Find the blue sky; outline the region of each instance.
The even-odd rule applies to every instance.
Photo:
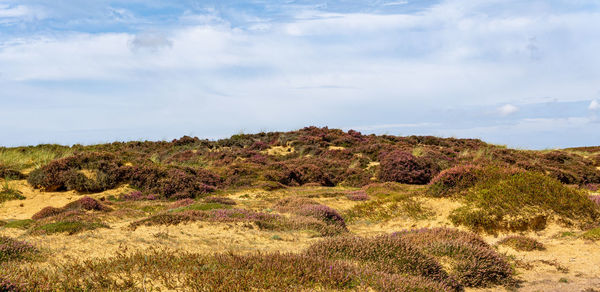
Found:
[[[600,5],[599,1],[513,1],[509,0],[401,1],[282,1],[165,1],[149,0],[111,1],[27,1],[0,0],[0,145],[13,146],[43,143],[82,144],[144,139],[159,140],[191,135],[207,138],[226,137],[236,133],[295,129],[310,125],[359,130],[365,133],[481,138],[489,142],[515,147],[537,149],[600,144]]]

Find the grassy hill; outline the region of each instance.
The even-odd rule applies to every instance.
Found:
[[[586,268],[600,264],[600,256],[582,257],[579,263],[563,259],[598,249],[600,215],[600,146],[542,151],[516,150],[478,140],[416,136],[365,135],[354,131],[309,127],[295,131],[237,135],[214,142],[186,136],[172,141],[119,142],[85,146],[43,145],[0,149],[0,291],[41,290],[188,290],[192,291],[293,290],[459,291],[473,288],[505,289],[588,288],[600,283],[598,276]]]

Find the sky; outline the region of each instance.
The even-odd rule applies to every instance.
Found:
[[[239,133],[294,130],[311,125],[380,134],[474,138],[519,149],[549,149],[600,144],[600,2],[596,0],[526,1],[504,0],[454,0],[450,1],[372,0],[316,1],[309,0],[191,1],[130,0],[126,1],[32,0],[0,0],[0,146],[14,146],[44,143],[85,144],[135,140],[168,140],[185,135],[216,139]]]

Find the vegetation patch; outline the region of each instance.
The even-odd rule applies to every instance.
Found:
[[[32,225],[34,221],[30,219],[26,219],[22,220],[15,220],[6,222],[2,227],[7,228],[23,229],[27,229]]]
[[[523,251],[545,250],[546,249],[544,245],[538,241],[532,238],[524,236],[516,235],[512,235],[514,236],[509,236],[504,238],[497,243],[499,245],[503,245],[508,246],[516,250]]]
[[[84,197],[80,199],[73,202],[69,203],[61,208],[50,207],[46,207],[34,214],[32,217],[33,220],[38,220],[59,215],[65,213],[72,211],[92,211],[107,212],[112,210],[111,208],[90,197]]]
[[[598,227],[588,230],[581,235],[581,238],[595,241],[600,240],[600,227]]]
[[[589,200],[586,195],[576,189],[566,187],[557,180],[536,172],[521,172],[495,180],[484,180],[477,184],[466,192],[463,199],[467,205],[454,211],[450,217],[453,223],[467,226],[474,229],[493,233],[497,230],[524,231],[529,229],[536,230],[545,228],[549,217],[555,215],[563,224],[588,223],[594,222],[600,215],[599,207]]]
[[[66,233],[69,235],[71,235],[85,231],[98,229],[99,228],[109,228],[109,226],[103,223],[96,222],[76,221],[59,221],[45,224],[41,224],[32,228],[30,231],[31,234],[38,235],[44,234],[47,235],[58,233]]]
[[[4,236],[0,236],[0,265],[4,262],[15,260],[20,260],[29,259],[39,251],[32,245],[26,242],[22,241],[16,240],[12,238]]]
[[[423,253],[433,257],[441,263],[442,263],[446,271],[462,285],[468,287],[485,287],[500,284],[513,284],[512,277],[514,273],[509,263],[482,239],[475,234],[454,229],[444,228],[438,228],[428,229],[423,229],[395,233],[391,236],[398,236],[409,242]]]
[[[353,222],[357,220],[385,221],[395,218],[410,218],[416,220],[427,219],[431,213],[431,211],[422,206],[421,202],[416,198],[423,194],[423,189],[411,186],[393,183],[384,183],[382,184],[373,184],[366,186],[364,192],[373,199],[357,204],[344,213],[344,218],[349,222]]]
[[[285,254],[277,253],[242,255],[230,254],[205,255],[180,252],[151,250],[144,252],[139,251],[129,255],[121,254],[111,258],[97,259],[65,264],[59,268],[45,268],[12,266],[8,269],[0,269],[0,278],[24,284],[24,290],[153,290],[164,289],[175,290],[190,289],[196,291],[230,291],[281,290],[364,290],[387,291],[452,291],[451,287],[427,278],[410,276],[395,275],[324,258],[301,254]]]
[[[395,237],[387,235],[377,236],[378,237],[367,238],[352,236],[335,237],[324,240],[310,246],[306,252],[308,255],[330,259],[343,260],[353,262],[365,267],[393,274],[419,276],[434,280],[457,289],[461,286],[454,279],[447,274],[439,263],[433,258],[424,254],[409,242],[399,237]]]

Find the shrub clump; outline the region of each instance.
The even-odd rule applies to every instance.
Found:
[[[600,240],[600,227],[596,227],[589,230],[588,230],[581,235],[582,238],[595,241]]]
[[[453,223],[467,226],[478,230],[482,230],[492,233],[498,230],[521,231],[530,230],[539,230],[545,227],[550,216],[555,216],[564,224],[589,224],[600,218],[600,209],[585,195],[581,191],[564,186],[557,180],[535,172],[522,172],[505,176],[501,179],[487,180],[482,181],[467,191],[463,198],[466,205],[453,211],[450,218]]]
[[[34,246],[28,243],[23,241],[19,241],[9,237],[4,236],[0,236],[0,264],[8,261],[15,260],[19,260],[26,259],[30,257],[38,251]]]
[[[445,272],[440,264],[433,258],[420,252],[421,251],[408,241],[400,237],[387,235],[377,236],[378,237],[366,238],[353,236],[335,237],[323,240],[314,244],[307,249],[306,253],[311,256],[331,259],[344,260],[350,260],[358,263],[362,266],[392,274],[421,276],[444,284],[458,289],[461,286]]]
[[[508,236],[504,238],[497,243],[499,245],[503,245],[508,246],[516,250],[522,251],[545,250],[545,246],[538,241],[532,238],[524,236],[516,235]]]
[[[301,216],[311,217],[320,220],[327,224],[337,226],[343,230],[346,230],[346,224],[342,216],[334,209],[324,205],[317,203],[311,199],[299,197],[288,197],[290,198],[285,198],[279,201],[274,205],[276,209],[283,212],[289,212]]]
[[[514,272],[508,262],[478,236],[472,233],[446,228],[437,228],[429,229],[426,228],[395,233],[391,236],[398,236],[409,242],[423,253],[433,257],[439,261],[446,262],[446,271],[462,285],[468,287],[482,287],[499,284],[508,284],[512,283],[512,276]]]
[[[236,205],[236,203],[233,199],[225,197],[208,196],[210,197],[206,197],[202,200],[207,203],[216,203],[226,205]]]
[[[60,208],[51,207],[49,206],[44,208],[33,215],[32,218],[34,220],[39,220],[45,218],[51,217],[71,211],[92,211],[107,212],[113,210],[109,207],[104,205],[97,200],[87,196],[73,202],[69,203],[64,206]]]
[[[98,152],[85,152],[75,154],[71,156],[55,160],[40,168],[33,170],[28,177],[29,184],[36,188],[40,188],[46,191],[75,190],[79,192],[98,192],[113,188],[123,181],[124,175],[127,169],[119,159],[114,155],[110,153]]]
[[[124,194],[120,195],[119,199],[121,200],[128,201],[135,201],[152,200],[156,200],[157,198],[156,196],[152,194],[146,195],[139,191],[133,191],[133,192],[126,194]]]
[[[18,179],[16,180],[24,179],[26,176],[19,171],[14,169],[10,168],[7,166],[0,164],[0,178],[9,179]]]
[[[69,263],[58,269],[46,269],[34,267],[29,269],[17,267],[8,271],[0,270],[0,279],[5,278],[30,277],[24,290],[57,290],[108,290],[112,291],[151,290],[167,289],[172,290],[216,291],[261,291],[266,290],[281,291],[296,290],[300,291],[315,290],[364,290],[408,292],[413,291],[433,292],[442,291],[452,291],[451,287],[424,277],[406,276],[391,274],[342,262],[304,254],[278,253],[240,255],[230,253],[210,255],[160,250],[136,251],[129,255],[121,254],[111,258],[103,258]],[[122,275],[127,275],[128,281],[122,281]]]
[[[384,153],[380,155],[380,170],[378,178],[382,181],[389,181],[410,184],[427,184],[431,179],[431,178],[437,171],[431,163],[425,159],[415,157],[410,153],[399,150],[395,150],[393,151]]]
[[[479,166],[469,164],[465,165],[458,165],[443,171],[438,174],[431,180],[429,190],[432,195],[436,197],[442,197],[447,196],[454,191],[461,190],[474,186],[479,180],[483,169]]]
[[[365,201],[369,200],[369,196],[368,195],[365,191],[361,190],[359,190],[357,191],[349,192],[346,196],[347,199],[353,201]]]
[[[273,222],[280,217],[277,215],[251,211],[244,209],[215,209],[211,210],[186,210],[179,212],[160,213],[139,221],[133,222],[129,226],[134,230],[141,226],[166,225],[177,225],[181,223],[185,223],[197,221],[226,222],[247,222],[262,221]]]

